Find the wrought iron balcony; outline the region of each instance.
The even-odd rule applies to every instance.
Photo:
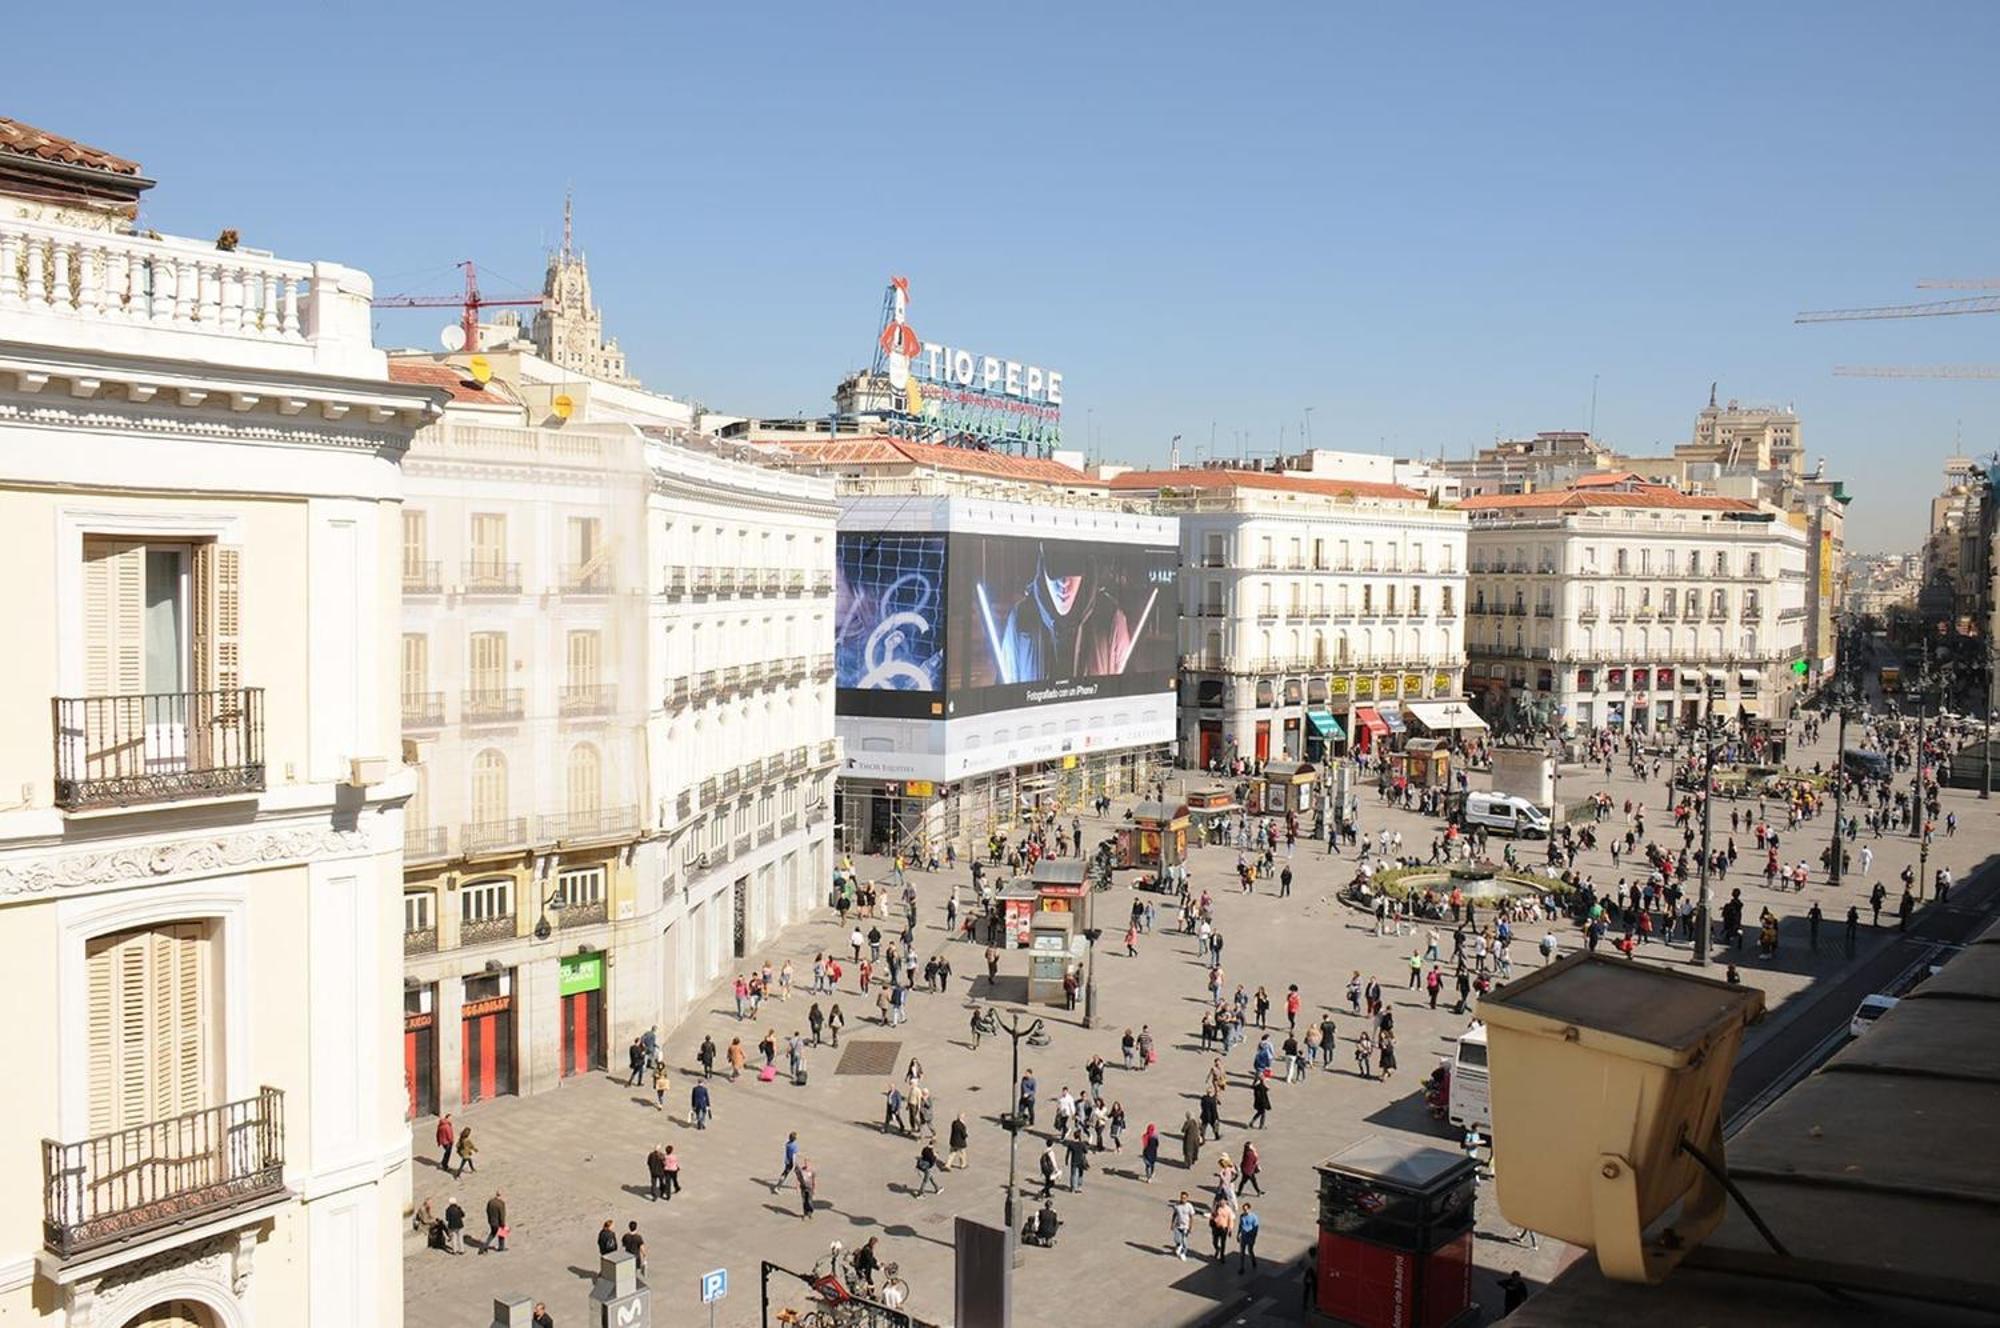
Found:
[[[721,567],[716,569],[716,584],[717,592],[721,594],[734,594],[737,588],[738,574],[737,569],[732,567]]]
[[[256,1097],[200,1110],[71,1143],[43,1140],[45,1248],[64,1258],[165,1227],[222,1214],[284,1194],[283,1091],[264,1086]]]
[[[608,918],[607,900],[602,899],[568,905],[557,913],[557,927],[565,929],[604,923]]]
[[[750,834],[746,833],[735,838],[733,845],[732,856],[739,858],[749,853],[752,847],[752,839]]]
[[[600,562],[588,562],[581,564],[566,564],[562,570],[561,587],[563,594],[593,595],[610,593],[613,587],[612,569],[608,564]]]
[[[518,688],[471,689],[462,694],[461,711],[463,721],[468,724],[485,724],[518,721],[524,717],[524,691]]]
[[[512,563],[474,560],[465,562],[462,567],[462,583],[465,594],[482,595],[519,594],[522,588],[519,563]]]
[[[694,593],[705,595],[713,592],[716,578],[716,568],[703,566],[694,568],[692,575],[692,587]]]
[[[678,598],[686,594],[688,587],[688,569],[681,565],[668,568],[663,593],[670,598]]]
[[[417,826],[406,823],[404,856],[407,862],[433,861],[442,859],[448,855],[448,826]]]
[[[53,699],[55,806],[70,810],[137,805],[262,791],[265,787],[263,739],[263,688]]]
[[[773,568],[762,571],[762,585],[763,593],[767,595],[773,595],[781,593],[784,581],[784,574],[780,569]]]
[[[837,741],[829,740],[818,743],[817,754],[817,764],[821,766],[831,766],[837,761]]]
[[[629,837],[636,834],[639,828],[639,808],[634,806],[575,811],[539,817],[538,839],[542,841],[573,843]]]
[[[691,690],[689,680],[685,678],[671,680],[666,688],[665,704],[667,709],[674,710],[685,708],[689,702]]]
[[[559,714],[565,717],[591,716],[608,714],[615,709],[616,689],[612,684],[563,685],[559,697]]]
[[[518,932],[516,914],[510,913],[505,915],[461,922],[460,931],[460,944],[465,946],[513,939]]]
[[[444,694],[439,692],[423,693],[404,693],[401,698],[402,708],[402,726],[406,729],[425,729],[442,727],[445,722]]]
[[[692,817],[694,810],[694,798],[692,792],[684,791],[677,796],[675,807],[676,822],[684,822]]]
[[[719,789],[719,782],[714,776],[703,779],[699,787],[701,800],[704,805],[711,805],[717,800]]]
[[[804,570],[790,570],[785,573],[785,588],[787,595],[794,595],[803,593],[806,582],[806,576]]]
[[[441,564],[437,561],[404,562],[402,572],[402,590],[405,595],[439,595],[442,591]]]
[[[525,847],[528,839],[528,828],[526,817],[511,817],[491,821],[466,823],[462,826],[460,840],[462,851],[467,854],[483,853],[511,847]]]
[[[814,573],[813,582],[814,592],[818,594],[827,594],[832,592],[833,586],[833,577],[831,571],[819,571]]]
[[[439,948],[438,932],[434,926],[416,930],[406,930],[404,934],[403,948],[405,956],[435,953]]]

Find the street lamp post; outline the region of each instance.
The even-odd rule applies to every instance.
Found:
[[[1833,701],[1837,715],[1837,758],[1834,764],[1835,796],[1835,817],[1829,866],[1829,884],[1836,887],[1841,884],[1843,872],[1844,791],[1847,775],[1844,761],[1846,729],[1853,703],[1852,684],[1842,680],[1833,690]]]
[[[1699,773],[1702,811],[1702,852],[1699,867],[1693,963],[1699,967],[1708,967],[1710,963],[1711,893],[1709,880],[1712,837],[1712,802],[1718,731],[1715,721],[1715,707],[1722,691],[1722,684],[1705,677],[1704,686],[1707,696],[1703,759]]]
[[[1003,1113],[1001,1119],[1010,1136],[1008,1177],[1004,1203],[1004,1225],[1010,1236],[1018,1233],[1016,1206],[1018,1136],[1025,1123],[1019,1111],[1020,1062],[1019,1047],[1022,1041],[1040,1035],[1045,1025],[1038,1017],[1024,1027],[1020,1013],[1013,1014],[1010,1023],[1001,1023],[997,1012],[989,1006],[987,1010],[988,1021],[996,1030],[1009,1036],[1012,1043],[1012,1066],[1009,1093],[1013,1095],[1011,1109]]]

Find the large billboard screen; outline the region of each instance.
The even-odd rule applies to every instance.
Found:
[[[1178,548],[1021,536],[954,534],[950,538],[946,670],[947,714],[962,716],[1069,701],[1168,692],[1177,684]]]
[[[946,537],[940,534],[849,532],[838,535],[836,554],[835,680],[838,711],[848,714],[931,719],[944,717],[945,656]]]

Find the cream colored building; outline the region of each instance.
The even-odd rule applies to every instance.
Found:
[[[1216,761],[1318,760],[1351,744],[1366,749],[1405,725],[1405,711],[1430,718],[1432,729],[1480,726],[1460,697],[1464,665],[1464,607],[1467,525],[1463,513],[1396,482],[1205,466],[1117,475],[1111,485],[1120,496],[1146,496],[1159,513],[1178,517],[1182,565],[1180,735],[1183,763],[1204,767]]]
[[[142,180],[134,163],[0,120],[0,520],[9,555],[4,603],[14,642],[0,699],[0,946],[11,966],[0,1061],[16,1070],[0,1132],[0,1323],[102,1327],[392,1324],[400,1319],[402,1214],[409,1162],[395,1047],[402,805],[413,785],[401,765],[395,687],[400,458],[440,394],[391,382],[370,340],[369,278],[343,266],[131,230]]]
[[[484,384],[453,364],[399,355],[389,366],[396,381],[435,386],[452,394],[441,419],[418,434],[406,459],[400,562],[403,605],[399,681],[403,733],[418,783],[406,817],[404,890],[404,1066],[409,1115],[430,1115],[509,1093],[540,1090],[611,1063],[610,1027],[658,1020],[652,993],[616,962],[630,934],[650,931],[654,892],[641,890],[634,864],[645,827],[648,581],[643,522],[645,490],[641,436],[627,424],[531,427],[518,396],[499,379]]]
[[[1698,413],[1690,443],[1675,446],[1674,457],[1681,461],[1713,462],[1727,470],[1778,471],[1796,479],[1804,471],[1804,458],[1799,417],[1791,408],[1744,406],[1733,399],[1719,406],[1712,390],[1709,404]]]
[[[1804,519],[1768,506],[1728,497],[1691,495],[1614,473],[1588,486],[1538,493],[1473,497],[1461,504],[1469,518],[1468,689],[1495,727],[1657,729],[1694,721],[1706,690],[1716,687],[1729,717],[1786,718],[1798,680],[1791,666],[1806,657],[1808,558]]]

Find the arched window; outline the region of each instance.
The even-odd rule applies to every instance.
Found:
[[[567,808],[572,815],[595,813],[601,808],[602,762],[597,748],[589,743],[581,743],[572,748],[568,756],[566,772]]]
[[[477,753],[472,766],[472,820],[483,825],[505,820],[508,808],[508,787],[506,759],[501,752],[493,748],[486,748]]]

